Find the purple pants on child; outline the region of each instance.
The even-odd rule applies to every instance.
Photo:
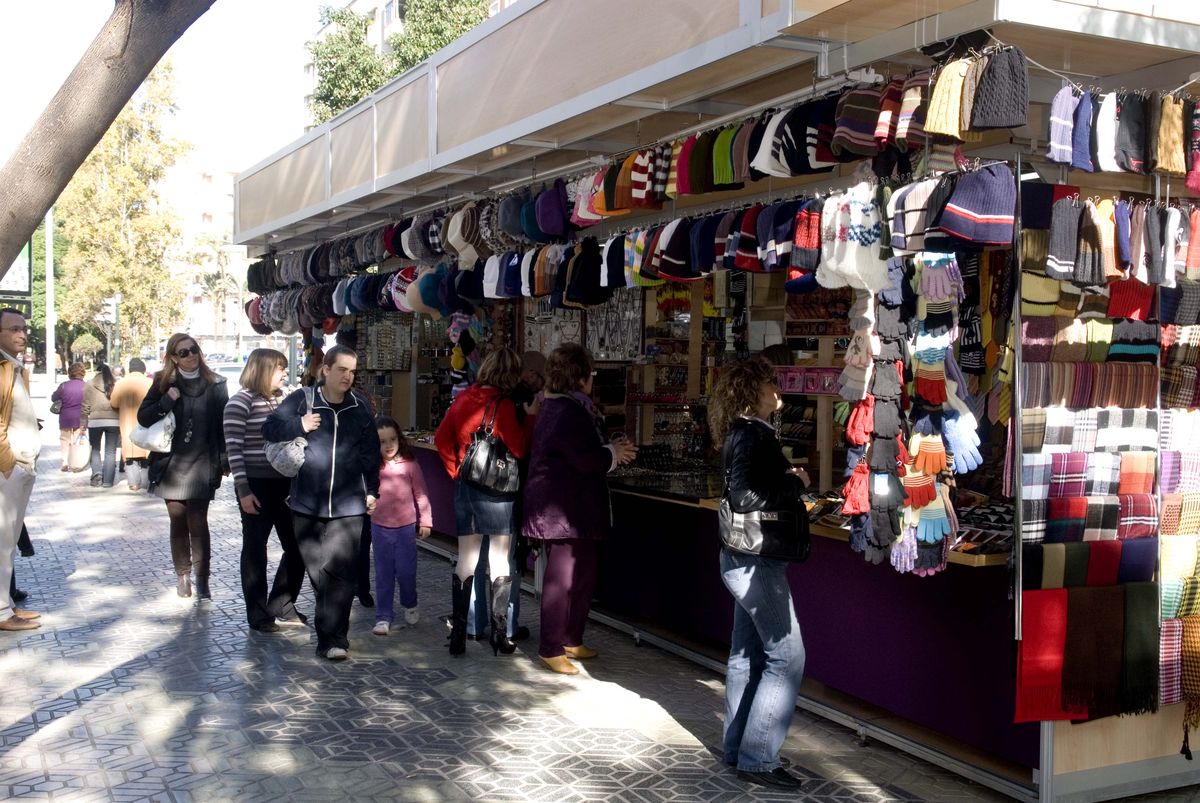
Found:
[[[395,529],[372,523],[372,538],[375,555],[375,575],[377,600],[376,621],[392,622],[394,618],[393,600],[395,587],[399,585],[401,606],[405,608],[417,607],[416,572],[417,568],[416,523]]]

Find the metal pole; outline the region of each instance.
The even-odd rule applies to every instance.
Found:
[[[55,358],[56,354],[55,332],[56,328],[55,290],[54,273],[54,223],[53,206],[46,213],[44,220],[45,236],[45,348],[46,370],[50,380],[50,387],[54,387],[57,383]]]

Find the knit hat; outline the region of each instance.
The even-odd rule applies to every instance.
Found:
[[[1093,173],[1094,169],[1091,157],[1091,149],[1090,145],[1092,122],[1092,95],[1088,92],[1083,92],[1079,98],[1074,112],[1072,134],[1072,157],[1070,163],[1070,168]]]
[[[560,237],[565,235],[567,211],[568,207],[566,185],[563,179],[558,178],[551,187],[541,192],[538,196],[535,203],[535,215],[538,228],[546,234],[552,237]]]
[[[686,217],[680,219],[672,232],[669,240],[664,247],[659,271],[661,276],[679,281],[693,281],[703,278],[703,273],[692,270],[691,237],[692,221]]]
[[[1049,115],[1050,125],[1049,135],[1050,141],[1046,156],[1049,161],[1066,164],[1070,164],[1072,157],[1072,133],[1074,122],[1074,113],[1079,100],[1072,85],[1065,85],[1056,94],[1052,101]]]
[[[523,241],[525,235],[522,225],[522,209],[525,201],[521,196],[511,195],[501,200],[497,208],[497,224],[500,231],[517,241]]]
[[[499,298],[503,296],[497,288],[502,276],[501,263],[513,252],[506,252],[502,254],[495,254],[485,262],[483,274],[483,288],[485,298]]]
[[[1137,93],[1118,93],[1117,98],[1117,114],[1116,161],[1121,170],[1137,173],[1143,172],[1145,165],[1145,99]]]
[[[1186,178],[1186,187],[1193,195],[1200,195],[1200,104],[1193,107],[1191,119],[1185,119],[1185,144],[1191,157],[1191,161]]]
[[[813,199],[803,204],[796,213],[790,265],[797,267],[810,272],[815,271],[820,258],[820,236],[821,202]]]
[[[733,210],[722,215],[714,233],[713,242],[714,263],[717,268],[725,268],[724,261],[726,253],[726,248],[730,232],[741,213],[737,210]]]
[[[1158,162],[1157,171],[1175,176],[1185,176],[1187,171],[1184,156],[1184,147],[1190,148],[1190,137],[1184,142],[1184,105],[1183,100],[1167,93],[1162,97],[1157,146]],[[1189,120],[1188,132],[1190,136],[1190,121]]]
[[[924,101],[930,75],[928,71],[923,71],[913,75],[904,83],[895,140],[897,147],[903,150],[912,150],[923,145],[926,140],[924,126],[926,117],[927,105]]]
[[[1106,172],[1119,172],[1121,168],[1117,161],[1117,147],[1116,143],[1117,135],[1117,93],[1109,92],[1102,97],[1097,114],[1095,132],[1097,161],[1095,165],[1097,171]]]
[[[691,227],[689,236],[690,240],[691,268],[692,273],[696,275],[706,275],[714,269],[716,260],[715,256],[714,239],[716,231],[724,216],[722,212],[704,218]]]
[[[536,199],[528,198],[523,203],[521,209],[521,227],[525,237],[529,241],[535,243],[544,243],[550,241],[551,237],[538,226],[537,219]]]
[[[787,168],[772,157],[772,150],[777,138],[777,132],[789,112],[785,110],[772,114],[766,123],[762,136],[757,149],[753,154],[751,160],[751,167],[763,175],[785,176],[789,175]],[[679,193],[683,194],[684,190],[682,188]]]
[[[959,179],[941,220],[941,230],[967,241],[980,245],[998,245],[1012,242],[1016,194],[1015,182],[1011,169],[1003,163],[994,163],[964,175]]]
[[[1029,93],[1028,64],[1025,56],[1019,48],[1013,47],[1002,49],[991,54],[977,90],[971,116],[972,129],[1013,128],[1024,126],[1028,120]]]
[[[1089,200],[1084,203],[1079,226],[1078,247],[1073,275],[1071,281],[1077,286],[1087,289],[1097,290],[1103,287],[1106,282],[1103,265],[1099,215],[1096,206]]]
[[[763,204],[755,204],[748,208],[742,218],[736,252],[734,259],[734,266],[741,269],[758,272],[762,272],[763,267],[758,258],[757,247],[757,225],[758,219],[764,208]]]
[[[617,174],[613,190],[612,202],[608,202],[608,198],[606,194],[606,201],[609,210],[628,209],[633,206],[632,188],[633,184],[632,173],[639,153],[635,151],[627,155],[621,164]]]
[[[622,288],[628,286],[626,274],[624,268],[624,255],[626,236],[619,235],[610,240],[610,246],[604,253],[606,275],[604,286],[612,288]]]
[[[1054,203],[1052,208],[1048,255],[1046,262],[1046,274],[1052,278],[1062,280],[1071,280],[1074,274],[1076,257],[1078,253],[1078,242],[1080,222],[1083,209],[1073,198],[1064,198]]]
[[[836,114],[836,126],[831,144],[831,149],[835,156],[854,155],[873,156],[878,150],[874,137],[883,91],[878,87],[860,87],[845,92],[838,103]]]
[[[690,170],[691,156],[696,144],[697,135],[691,135],[683,140],[676,163],[676,193],[680,196],[693,193]]]

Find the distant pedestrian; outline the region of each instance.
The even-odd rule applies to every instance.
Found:
[[[375,635],[387,635],[394,620],[393,599],[397,585],[406,625],[416,625],[419,620],[417,586],[417,540],[428,538],[431,533],[431,508],[422,471],[398,423],[390,417],[380,416],[375,421],[381,449],[380,494],[372,518],[372,536],[375,553],[376,589],[378,593]]]
[[[107,364],[101,363],[90,381],[86,384],[82,414],[82,426],[86,427],[91,447],[91,486],[110,488],[115,484],[116,468],[116,451],[120,435],[118,413],[111,402],[111,396],[116,383],[115,377]]]
[[[208,516],[209,505],[228,468],[223,428],[223,415],[228,396],[225,380],[206,366],[199,344],[189,335],[177,332],[169,338],[163,368],[157,375],[138,411],[138,422],[148,428],[170,413],[174,413],[175,429],[170,453],[151,453],[149,469],[149,491],[165,500],[170,522],[170,543],[179,597],[192,597],[192,574],[195,570],[195,592],[200,600],[212,599],[209,583],[211,549]]]
[[[147,376],[145,363],[140,359],[134,358],[129,361],[129,369],[128,374],[117,381],[110,398],[111,405],[117,409],[121,436],[121,449],[129,491],[140,491],[145,482],[145,475],[148,465],[149,451],[132,443],[129,436],[137,425],[137,412],[152,384],[152,380]]]
[[[308,619],[294,608],[303,582],[304,563],[296,540],[291,512],[286,504],[291,481],[274,469],[266,457],[262,425],[278,405],[288,363],[286,357],[278,351],[264,348],[251,351],[240,379],[241,388],[231,397],[224,410],[224,432],[230,468],[239,502],[242,522],[241,579],[248,623],[251,628],[266,633],[279,631],[279,623],[304,624]],[[267,544],[273,527],[284,551],[268,595],[267,583]]]
[[[85,392],[85,383],[83,379],[86,372],[85,366],[80,361],[71,365],[68,371],[68,380],[61,383],[51,396],[51,402],[59,404],[58,419],[60,433],[61,471],[70,471],[68,456],[71,444],[80,436],[81,428],[82,410]]]

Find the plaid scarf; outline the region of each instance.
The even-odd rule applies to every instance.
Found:
[[[1178,618],[1184,582],[1183,580],[1168,580],[1160,583],[1161,591],[1161,615],[1164,620],[1174,619]]]
[[[1181,292],[1179,304],[1173,322],[1179,325],[1195,325],[1200,317],[1200,283],[1185,279],[1181,279],[1177,282]]]
[[[1123,663],[1119,699],[1120,714],[1150,713],[1157,710],[1160,678],[1160,640],[1158,612],[1158,586],[1151,582],[1134,582],[1124,586],[1125,593]]]
[[[1189,733],[1191,729],[1200,725],[1200,617],[1188,617],[1182,619],[1181,678],[1182,697],[1186,705],[1184,717],[1184,739],[1181,753],[1190,760],[1191,754],[1189,743]]]
[[[1107,586],[1117,584],[1124,543],[1120,541],[1097,541],[1086,545],[1089,549],[1086,582],[1086,586]]]
[[[1179,480],[1177,490],[1182,493],[1193,493],[1200,492],[1200,452],[1194,452],[1184,451],[1179,454]]]
[[[1117,536],[1122,539],[1151,538],[1157,535],[1159,523],[1157,497],[1152,494],[1139,494],[1135,495],[1118,495],[1120,512]]]
[[[1061,407],[1051,407],[1046,409],[1046,423],[1043,447],[1044,452],[1068,452],[1073,438],[1073,431],[1075,415],[1071,410]]]
[[[1123,409],[1111,407],[1097,411],[1097,433],[1096,448],[1101,451],[1117,452],[1132,451],[1153,451],[1158,443],[1158,415],[1156,410],[1138,409]]]
[[[1048,498],[1050,489],[1052,472],[1052,458],[1062,456],[1045,454],[1025,454],[1021,456],[1022,466],[1021,484],[1022,490],[1022,498],[1029,500],[1043,500]]]
[[[1097,409],[1085,409],[1075,413],[1074,425],[1070,451],[1090,453],[1095,451],[1097,434]]]
[[[1182,686],[1182,651],[1183,623],[1177,618],[1165,619],[1161,624],[1160,639],[1160,706],[1177,704],[1183,701]]]
[[[1091,496],[1086,498],[1087,504],[1083,536],[1083,541],[1108,541],[1117,540],[1118,536],[1121,506],[1117,496]]]
[[[1126,452],[1119,455],[1119,487],[1116,493],[1123,494],[1154,494],[1155,469],[1156,455],[1152,452]]]
[[[1051,453],[1051,471],[1048,498],[1077,497],[1085,495],[1088,472],[1088,455],[1081,453]]]
[[[1177,615],[1181,618],[1191,616],[1200,615],[1200,578],[1193,576],[1183,578]]]
[[[1192,406],[1196,391],[1197,381],[1197,367],[1190,365],[1165,366],[1162,370],[1162,402],[1164,406],[1175,408],[1184,408]]]
[[[1046,543],[1060,543],[1082,541],[1088,513],[1088,499],[1083,497],[1049,499],[1047,503],[1047,520],[1045,538]]]
[[[1029,591],[1022,597],[1022,640],[1018,642],[1017,684],[1014,723],[1083,718],[1087,713],[1082,709],[1064,710],[1062,698],[1064,653],[1068,626],[1068,590]]]
[[[1125,633],[1125,586],[1068,589],[1067,630],[1063,666],[1063,701],[1066,706],[1087,708],[1091,719],[1120,713],[1119,701],[1123,671],[1123,648],[1113,635]]]
[[[1026,453],[1038,453],[1042,451],[1046,429],[1047,411],[1041,408],[1023,410],[1021,414],[1022,451]]]
[[[1122,474],[1122,455],[1100,452],[1096,452],[1086,456],[1087,462],[1087,480],[1085,494],[1102,496],[1118,493],[1123,479]],[[1151,486],[1153,477],[1151,475]]]
[[[1178,533],[1182,535],[1192,535],[1200,533],[1200,494],[1181,494],[1181,509]]]
[[[1180,530],[1182,507],[1182,496],[1177,493],[1164,493],[1162,498],[1163,504],[1160,520],[1160,529],[1163,535],[1172,536],[1178,535]]]
[[[1045,538],[1047,523],[1047,500],[1022,499],[1022,542],[1027,543],[1042,543]]]

